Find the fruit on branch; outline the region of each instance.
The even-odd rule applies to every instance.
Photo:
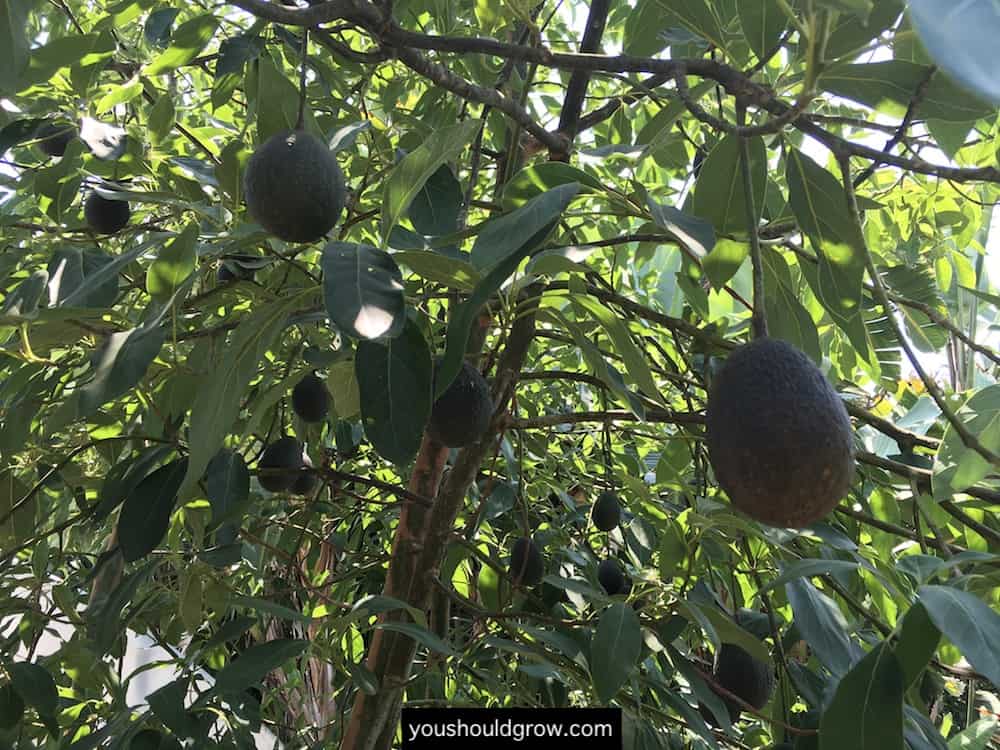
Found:
[[[323,380],[313,372],[302,377],[292,390],[292,406],[295,413],[304,421],[310,423],[320,422],[324,420],[329,412],[330,397]]]
[[[724,643],[719,653],[714,673],[715,678],[719,685],[742,699],[756,709],[761,709],[770,699],[775,686],[775,679],[772,665],[751,656],[747,651],[733,644]],[[731,717],[735,706],[737,718],[741,707],[727,699],[727,705],[730,709]]]
[[[517,539],[512,547],[509,568],[509,576],[516,585],[531,586],[540,583],[544,574],[544,561],[541,551],[532,539],[528,537],[522,537]]]
[[[467,362],[463,362],[462,368],[449,386],[433,405],[427,429],[429,435],[450,448],[459,448],[472,444],[482,438],[489,426],[494,407],[488,383],[479,370]]]
[[[251,216],[270,233],[287,242],[311,242],[322,238],[336,223],[347,201],[344,177],[333,154],[321,140],[303,130],[285,130],[271,137],[252,154],[247,163],[244,176],[244,185],[246,200]]]
[[[131,210],[128,202],[123,200],[112,200],[103,197],[93,190],[88,196],[84,204],[84,215],[87,225],[97,234],[112,235],[118,232],[127,225],[131,216]]]
[[[292,490],[301,475],[300,471],[305,465],[303,454],[303,446],[298,440],[290,436],[284,436],[266,446],[258,462],[258,481],[263,488],[271,492],[279,492]]]
[[[605,490],[600,493],[592,508],[591,516],[593,524],[597,529],[607,532],[612,530],[620,524],[621,514],[621,506],[617,494],[609,490]]]
[[[68,146],[77,136],[77,127],[71,123],[64,121],[49,121],[37,129],[36,134],[38,148],[47,155],[55,157],[63,156]]]
[[[597,574],[598,580],[602,587],[609,596],[613,596],[620,593],[625,593],[626,589],[626,579],[623,570],[617,561],[611,558],[602,561],[598,566]]]
[[[19,723],[25,711],[25,705],[19,693],[16,691],[10,682],[0,686],[0,729],[7,730],[11,729]]]
[[[854,452],[850,421],[843,403],[825,376],[805,354],[782,340],[764,337],[742,346],[732,352],[712,382],[707,405],[706,426],[709,456],[719,483],[735,506],[755,520],[777,527],[802,528],[826,516],[848,492],[854,474]]]

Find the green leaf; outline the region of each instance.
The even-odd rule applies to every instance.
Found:
[[[699,608],[702,613],[711,623],[721,643],[729,643],[738,646],[755,658],[764,662],[771,662],[771,655],[764,643],[742,628],[727,615],[715,607],[710,606]]]
[[[151,141],[155,143],[160,143],[166,138],[174,124],[175,118],[175,109],[173,96],[167,93],[160,96],[150,110],[147,120],[147,125]]]
[[[946,499],[956,492],[962,491],[975,484],[987,476],[994,468],[978,452],[966,447],[960,436],[949,423],[935,457],[932,485],[935,498]],[[1000,452],[1000,385],[990,385],[977,392],[960,408],[956,414],[971,434],[975,435],[989,451]]]
[[[89,416],[106,403],[128,392],[137,385],[159,353],[165,341],[166,335],[165,329],[158,324],[147,328],[136,328],[111,334],[97,355],[94,365],[94,377],[79,391],[79,415]]]
[[[41,716],[56,716],[59,698],[57,688],[52,676],[43,666],[28,662],[17,662],[10,666],[10,673],[13,686],[17,692],[27,705],[34,707]]]
[[[0,93],[13,93],[20,88],[21,76],[28,64],[28,56],[29,45],[27,37],[27,18],[29,6],[25,0],[0,0]]]
[[[154,715],[171,731],[180,737],[190,738],[197,732],[197,722],[194,718],[185,708],[184,704],[188,689],[188,678],[182,677],[168,683],[150,694],[146,699]]]
[[[212,508],[212,523],[217,524],[225,520],[231,520],[233,512],[245,504],[249,498],[250,474],[243,457],[240,453],[229,449],[223,449],[216,454],[208,465],[206,473],[206,492]]]
[[[170,39],[175,19],[180,12],[180,8],[167,7],[158,9],[151,12],[144,23],[143,30],[144,37],[149,44],[161,47],[165,46]]]
[[[147,447],[134,456],[129,456],[116,463],[106,474],[98,495],[98,503],[92,515],[92,521],[97,522],[102,521],[129,496],[155,465],[173,452],[174,446],[161,444]]]
[[[246,607],[255,611],[265,613],[284,620],[292,622],[311,623],[315,618],[269,600],[253,597],[239,595],[233,597],[229,600],[232,607]]]
[[[662,51],[667,45],[667,40],[663,34],[662,17],[659,0],[639,0],[625,18],[623,54],[641,57],[651,57]]]
[[[907,689],[915,683],[934,654],[941,639],[941,634],[930,618],[924,605],[917,601],[905,614],[901,625],[895,651],[901,670],[904,689]]]
[[[464,291],[471,291],[480,282],[482,277],[476,269],[468,262],[432,252],[415,250],[406,250],[393,253],[393,259],[412,270],[419,276],[426,279],[446,286]]]
[[[143,90],[143,85],[141,79],[137,76],[127,82],[112,86],[108,92],[98,101],[95,109],[98,114],[106,113],[111,110],[117,105],[131,101],[142,94]]]
[[[718,234],[734,234],[745,237],[749,234],[748,224],[747,197],[743,185],[739,136],[725,136],[709,153],[703,164],[695,185],[691,207],[691,213],[711,223]],[[767,179],[767,154],[762,137],[748,138],[753,205],[757,224],[762,213]]]
[[[427,180],[414,197],[409,207],[407,214],[416,231],[427,236],[445,235],[458,230],[458,218],[464,197],[462,187],[448,164],[442,164]]]
[[[258,364],[283,328],[290,310],[299,303],[302,295],[291,295],[260,307],[240,323],[230,337],[229,343],[219,351],[213,363],[210,377],[202,385],[192,405],[188,439],[190,455],[185,487],[200,479],[212,457],[217,453],[237,416],[249,385],[257,373]]]
[[[869,15],[873,8],[873,0],[816,0],[821,5],[834,10],[852,14],[858,16],[863,23],[867,22]]]
[[[580,194],[605,191],[605,187],[598,179],[583,170],[562,162],[548,161],[526,167],[513,176],[504,187],[502,203],[504,211],[510,211],[524,205],[533,198],[556,187],[578,182]]]
[[[87,615],[90,626],[89,632],[93,637],[99,655],[105,654],[122,634],[123,628],[122,613],[134,596],[139,587],[159,564],[160,560],[153,560],[124,578],[107,599],[96,611],[88,608]]]
[[[270,672],[302,654],[308,646],[308,641],[297,639],[278,639],[252,646],[240,654],[217,674],[213,691],[224,694],[231,694],[240,692],[251,686],[261,683]]]
[[[163,302],[169,299],[195,269],[197,260],[196,245],[199,231],[197,223],[189,223],[182,232],[173,238],[163,249],[147,271],[146,282],[147,291],[154,299]]]
[[[488,221],[478,234],[470,255],[471,264],[482,272],[498,266],[511,254],[529,253],[542,244],[562,213],[579,191],[580,183],[562,184],[532,198],[514,211]]]
[[[819,660],[835,675],[845,675],[851,667],[853,649],[847,635],[847,622],[841,611],[831,599],[819,591],[807,579],[799,578],[785,583],[785,590],[794,615],[794,622],[802,636],[813,650]]]
[[[715,289],[722,289],[737,272],[749,254],[749,245],[744,242],[738,242],[724,238],[717,241],[711,252],[704,258],[702,266],[705,274]]]
[[[987,750],[998,729],[998,720],[994,717],[987,717],[979,720],[960,733],[949,739],[948,744],[948,750]]]
[[[8,682],[0,686],[0,729],[5,730],[9,730],[16,726],[22,718],[25,711],[25,706],[24,702],[12,685]]]
[[[1000,104],[1000,80],[996,77],[995,57],[992,53],[996,38],[1000,35],[1000,8],[993,2],[982,0],[941,5],[933,0],[909,0],[910,19],[923,44],[939,66],[968,90],[995,104]]]
[[[709,223],[699,218],[683,212],[673,207],[659,204],[648,198],[647,205],[653,220],[659,227],[668,233],[699,258],[703,258],[711,252],[716,242],[714,227]]]
[[[432,372],[430,351],[418,326],[411,321],[407,321],[400,336],[385,342],[362,341],[358,344],[355,362],[356,376],[360,391],[362,418],[366,435],[380,456],[401,466],[407,464],[417,454],[431,409]]]
[[[205,14],[190,20],[177,27],[172,33],[170,46],[150,62],[144,70],[144,75],[149,76],[159,75],[189,63],[205,48],[214,35],[220,21],[212,14]]]
[[[800,151],[790,148],[786,165],[790,205],[802,230],[809,238],[818,258],[817,284],[820,301],[836,323],[849,337],[853,346],[863,358],[871,362],[874,358],[861,317],[862,280],[865,272],[864,241],[860,227],[851,219],[844,192],[837,178]]]
[[[788,23],[788,18],[785,14],[776,0],[740,0],[737,8],[745,38],[758,59],[763,59],[766,54],[770,53],[779,41]]]
[[[1000,684],[1000,653],[996,646],[1000,641],[1000,615],[977,597],[952,587],[927,585],[919,588],[920,603],[924,605],[930,618],[940,631],[961,650],[962,654],[973,668],[995,684]]]
[[[441,129],[433,133],[416,149],[404,157],[394,168],[384,183],[381,216],[381,239],[384,246],[392,229],[407,210],[428,179],[444,164],[460,155],[475,136],[482,124],[479,120],[470,119]]]
[[[330,319],[341,331],[354,338],[365,339],[394,338],[399,335],[405,323],[405,301],[401,273],[393,258],[387,252],[365,244],[330,242],[323,249],[320,263],[323,273],[324,302]]]
[[[851,573],[857,570],[859,563],[846,560],[802,559],[782,566],[780,575],[760,589],[760,594],[783,585],[788,582],[801,578],[808,578],[833,573]]]
[[[375,629],[397,632],[405,635],[411,638],[419,644],[435,652],[451,656],[458,654],[451,646],[425,627],[414,623],[390,621],[375,624]]]
[[[228,102],[242,80],[246,63],[257,58],[264,47],[263,42],[258,36],[239,35],[223,40],[219,45],[219,55],[215,67],[211,101],[213,108],[219,108]]]
[[[675,20],[693,33],[708,41],[723,51],[727,51],[727,40],[723,32],[720,20],[716,14],[714,5],[704,0],[659,0],[660,6],[673,16]]]
[[[631,606],[623,603],[614,603],[602,613],[591,641],[590,673],[597,697],[605,705],[611,701],[633,672],[641,650],[641,632],[639,620]]]
[[[854,14],[839,14],[826,45],[826,59],[833,60],[848,56],[864,47],[896,22],[903,10],[903,3],[899,0],[878,0],[866,20]]]
[[[144,478],[135,488],[124,502],[118,523],[118,540],[126,562],[133,562],[147,556],[166,535],[180,488],[188,468],[188,459],[182,458],[165,465]]]
[[[856,750],[883,750],[903,748],[903,701],[904,685],[898,661],[890,648],[882,642],[841,679],[831,703],[823,714],[819,729],[819,750],[842,750],[847,747]]]
[[[800,293],[792,278],[788,264],[781,254],[769,248],[762,248],[762,258],[764,269],[764,292],[765,306],[770,336],[788,341],[805,353],[818,364],[822,362],[822,356],[817,329],[813,319],[800,300]]]

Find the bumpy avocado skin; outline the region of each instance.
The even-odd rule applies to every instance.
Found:
[[[489,427],[494,407],[488,383],[479,370],[464,361],[462,368],[451,384],[434,403],[427,429],[431,436],[451,448],[465,447],[479,440]]]
[[[346,189],[343,175],[332,152],[316,137],[302,130],[279,132],[270,138],[254,152],[247,163],[244,175],[244,185],[246,200],[251,216],[262,226],[280,239],[290,242],[310,242],[320,239],[335,225],[345,205]]]
[[[772,664],[753,658],[748,652],[732,644],[726,643],[722,645],[716,667],[715,676],[720,685],[741,698],[755,708],[759,709],[766,705],[772,694],[775,686],[775,681]]]
[[[510,576],[515,583],[525,586],[532,586],[540,583],[544,575],[544,560],[540,550],[533,540],[527,537],[522,537],[517,539],[512,547],[509,570]]]
[[[302,455],[303,449],[302,444],[292,436],[283,436],[267,446],[260,458],[258,464],[258,469],[289,469],[289,471],[278,474],[258,474],[258,481],[263,488],[271,492],[280,492],[289,490],[293,488],[300,476],[299,470],[304,466]]]
[[[610,597],[620,593],[624,593],[626,586],[626,580],[621,567],[616,560],[610,558],[604,560],[599,564],[597,573],[598,581]]]
[[[621,508],[618,496],[613,492],[606,490],[601,492],[594,504],[591,515],[594,526],[598,529],[605,532],[613,530],[619,524],[621,516]]]
[[[295,412],[303,421],[311,423],[320,422],[324,420],[329,412],[330,397],[323,380],[314,374],[307,374],[294,386],[292,394],[292,405]]]
[[[827,515],[848,492],[855,471],[851,426],[845,406],[825,377],[807,356],[781,339],[760,338],[735,350],[714,378],[709,395],[706,418],[708,453],[717,478],[735,506],[756,520],[777,527],[803,528]]]
[[[107,235],[112,235],[118,232],[127,225],[131,216],[131,210],[127,201],[110,200],[104,198],[95,192],[91,192],[84,204],[84,216],[89,227],[97,233]]]

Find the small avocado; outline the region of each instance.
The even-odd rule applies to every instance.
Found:
[[[544,575],[544,559],[540,550],[531,538],[521,537],[514,542],[511,552],[509,571],[510,577],[515,584],[523,586],[532,586],[540,583]]]
[[[600,493],[592,508],[591,518],[594,525],[597,529],[607,532],[617,527],[621,519],[621,507],[618,495],[608,489]]]
[[[304,421],[310,423],[320,422],[324,420],[329,412],[330,397],[325,384],[314,372],[301,378],[294,388],[292,394],[292,404],[294,412]]]
[[[753,519],[772,526],[799,528],[810,525],[830,513],[849,490],[854,474],[854,451],[851,424],[843,401],[811,359],[793,346],[779,339],[761,337],[733,351],[712,381],[706,410],[706,431],[708,452],[717,480],[734,505]]]
[[[723,687],[745,701],[756,709],[762,709],[771,698],[775,685],[775,678],[772,664],[758,660],[738,646],[724,642],[719,653],[714,673],[716,681]]]
[[[609,596],[613,596],[625,592],[626,586],[626,579],[623,570],[617,561],[611,558],[607,558],[599,563],[597,571],[597,577],[599,582]]]
[[[45,155],[56,157],[62,157],[70,143],[77,137],[77,129],[74,124],[64,121],[49,121],[38,128],[36,132],[37,146]]]
[[[488,383],[479,370],[467,362],[463,362],[462,368],[444,393],[434,402],[427,428],[428,434],[450,448],[461,448],[478,441],[488,429],[493,412],[493,403]]]
[[[107,199],[95,192],[91,192],[84,203],[84,215],[86,222],[91,229],[98,234],[111,235],[116,234],[128,224],[131,216],[131,210],[128,202],[123,200],[113,200]]]
[[[290,436],[284,436],[266,446],[258,462],[258,470],[269,470],[284,469],[289,470],[279,473],[268,471],[258,473],[258,481],[263,488],[271,492],[279,492],[291,490],[295,484],[300,475],[299,469],[304,468],[303,451],[303,446],[298,440]]]
[[[320,239],[335,225],[346,203],[346,190],[344,177],[333,154],[322,140],[303,130],[287,130],[275,134],[255,150],[247,162],[244,177],[246,202],[251,216],[270,233],[287,242],[306,243]]]

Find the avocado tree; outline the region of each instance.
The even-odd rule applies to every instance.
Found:
[[[994,47],[1000,20],[994,0],[611,0],[431,2],[423,0],[237,0],[230,2],[0,0],[0,748],[247,748],[263,726],[286,748],[382,749],[397,746],[401,706],[621,707],[625,748],[941,749],[988,746],[1000,711],[1000,432],[998,246],[989,229],[1000,191]],[[167,661],[125,671],[122,653],[137,634],[165,650]],[[129,699],[129,687],[151,668],[170,674],[146,702]]]

